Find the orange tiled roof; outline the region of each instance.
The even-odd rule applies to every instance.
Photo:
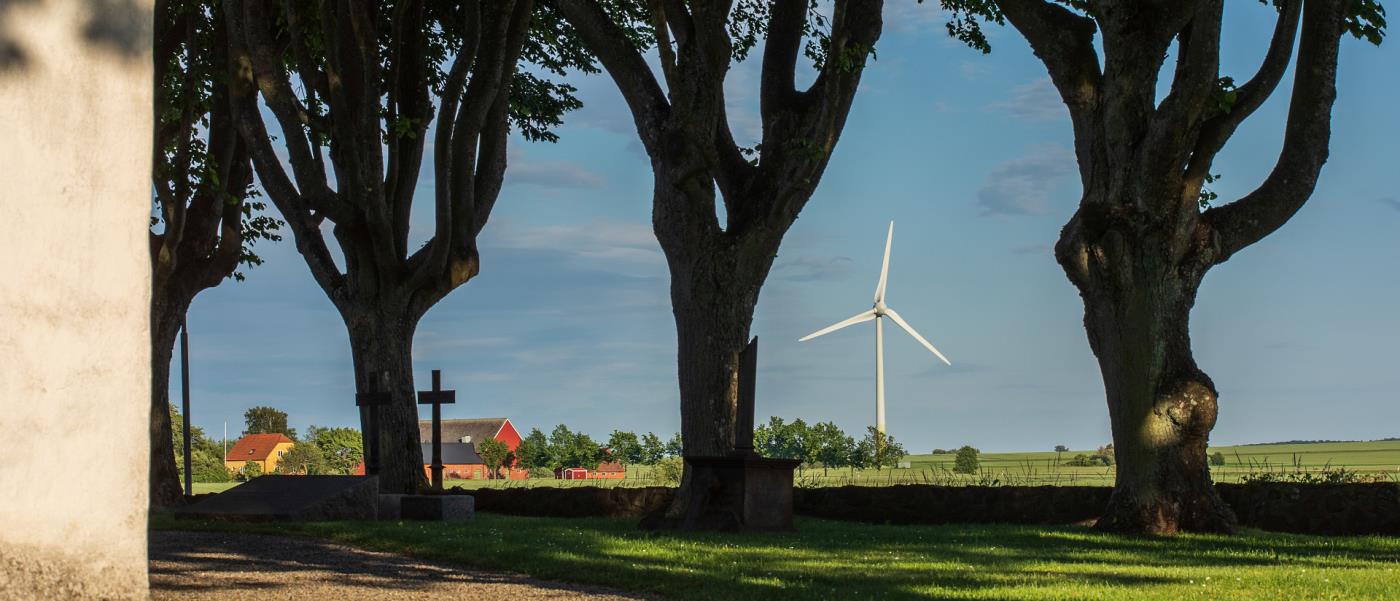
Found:
[[[237,441],[233,448],[229,450],[227,457],[229,461],[265,461],[279,443],[293,443],[291,439],[280,433],[274,434],[256,434],[246,435]]]

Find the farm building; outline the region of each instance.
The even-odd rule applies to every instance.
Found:
[[[599,464],[597,468],[592,470],[581,467],[561,468],[555,472],[556,478],[567,480],[602,479],[625,479],[625,466],[616,462],[605,462]]]
[[[441,421],[442,458],[444,466],[444,479],[486,479],[488,474],[488,469],[476,450],[476,444],[486,439],[495,439],[504,443],[513,454],[522,439],[508,418],[481,418],[476,419],[445,419]],[[431,480],[432,440],[432,420],[419,420],[420,440],[425,475]],[[502,477],[513,480],[523,480],[529,476],[526,470],[503,466],[501,470]],[[354,469],[354,474],[362,475],[366,472],[362,463]]]
[[[294,446],[294,442],[282,433],[274,434],[250,434],[240,438],[228,452],[225,461],[225,467],[231,471],[239,471],[249,462],[258,463],[264,473],[270,473],[275,470],[282,456]]]
[[[489,470],[484,461],[475,450],[475,443],[451,442],[442,442],[442,458],[444,479],[487,479]],[[430,442],[421,443],[421,449],[425,463],[424,468],[426,477],[431,479],[432,446]],[[516,480],[524,479],[528,476],[526,470],[514,470],[503,466],[499,477]]]

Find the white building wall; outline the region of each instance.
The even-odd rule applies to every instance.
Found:
[[[0,437],[0,599],[147,598],[146,566],[148,414],[150,378],[148,229],[151,113],[150,0],[38,0],[0,3]]]

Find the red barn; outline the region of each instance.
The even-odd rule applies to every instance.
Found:
[[[489,438],[503,442],[513,454],[521,442],[521,436],[507,418],[479,418],[475,419],[445,419],[441,421],[441,438],[443,449],[444,479],[485,479],[489,471],[475,449],[478,443]],[[432,420],[419,420],[419,427],[426,473],[431,478],[431,456]],[[522,480],[528,477],[527,470],[515,469],[513,464],[502,467],[502,473],[507,479]]]
[[[521,436],[507,418],[481,418],[477,419],[445,419],[441,421],[442,458],[444,466],[444,480],[461,479],[485,479],[488,475],[488,469],[476,450],[476,444],[483,440],[490,438],[503,442],[513,454],[521,442]],[[432,420],[419,420],[421,449],[426,477],[431,481],[432,441]],[[515,469],[513,461],[510,466],[503,466],[501,472],[506,479],[523,480],[528,478],[528,470]],[[364,466],[362,462],[353,472],[357,475],[365,475]]]

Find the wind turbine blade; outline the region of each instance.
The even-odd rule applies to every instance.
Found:
[[[917,332],[892,309],[886,309],[885,315],[891,318],[895,323],[918,341],[946,364],[951,366],[951,362],[930,343]]]
[[[889,226],[879,282],[875,293],[874,302],[878,303],[884,299],[886,289],[892,238],[893,221],[891,221]]]
[[[798,340],[801,342],[809,340],[843,328],[852,325],[874,319],[876,316],[874,309],[870,309],[847,319],[817,331]]]

